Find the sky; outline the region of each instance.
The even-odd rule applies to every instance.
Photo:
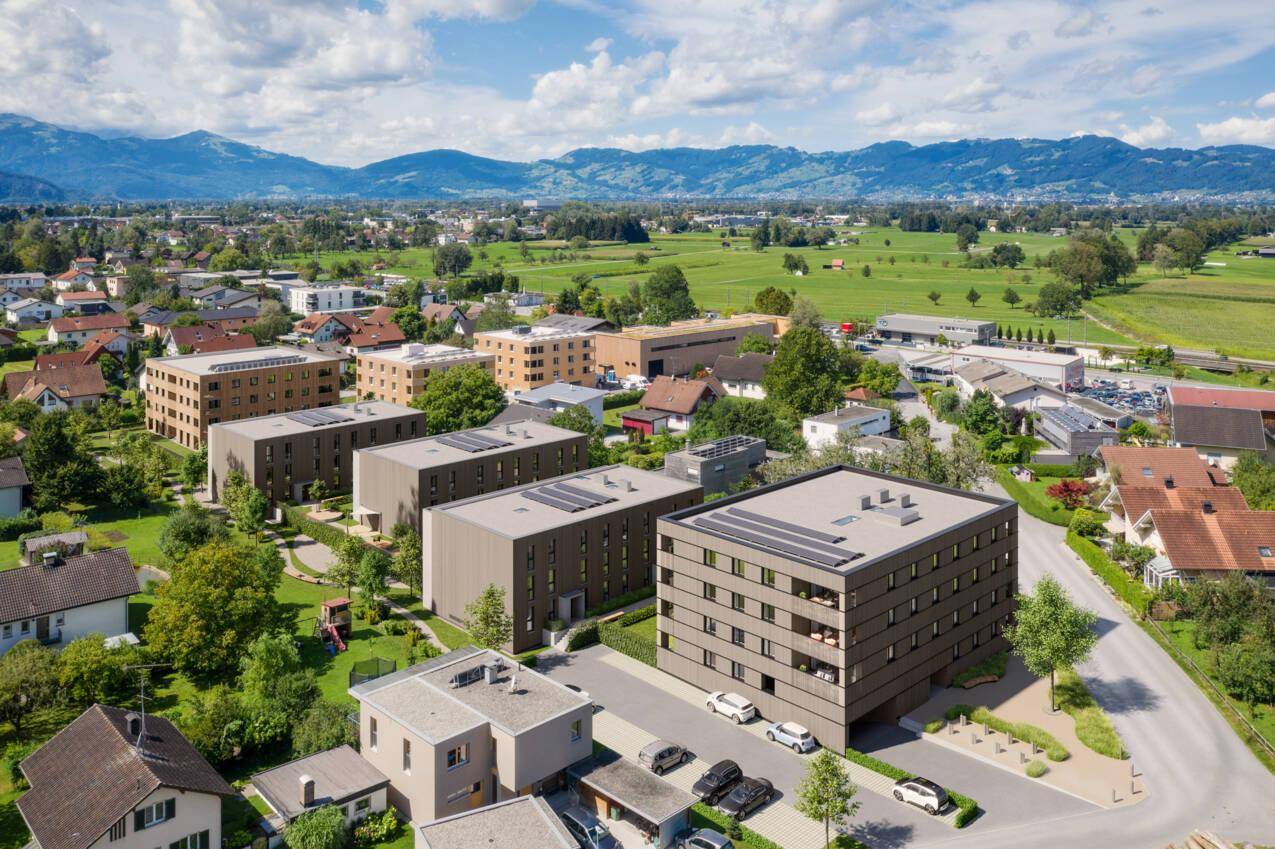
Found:
[[[895,138],[919,144],[958,138],[1113,136],[1140,147],[1275,144],[1275,15],[1260,12],[1270,0],[915,0],[223,0],[0,0],[0,110],[92,132],[166,137],[201,129],[281,152],[351,166],[438,147],[521,161],[558,156],[577,147],[653,148],[767,143],[813,151],[845,150]]]

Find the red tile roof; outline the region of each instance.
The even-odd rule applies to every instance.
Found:
[[[1168,489],[1162,486],[1158,488],[1146,486],[1117,486],[1117,492],[1125,517],[1134,522],[1149,510],[1158,509],[1200,511],[1206,501],[1217,511],[1247,511],[1249,507],[1242,493],[1238,488],[1217,486],[1199,487],[1176,487]]]
[[[1170,387],[1169,393],[1172,405],[1213,406],[1235,409],[1248,409],[1275,412],[1275,391],[1260,390],[1216,388],[1174,385]]]
[[[11,401],[20,398],[36,400],[46,388],[63,400],[106,394],[107,389],[101,369],[96,363],[84,365],[72,364],[39,371],[15,372],[4,375],[4,389]]]
[[[399,344],[406,341],[406,337],[397,325],[392,323],[381,326],[368,327],[361,331],[350,335],[345,342],[348,347],[360,348],[383,345]]]
[[[60,293],[59,298],[64,301],[78,301],[107,300],[109,296],[105,292],[92,292],[86,291],[84,292],[66,292]]]
[[[257,347],[256,339],[250,334],[243,333],[239,334],[228,335],[192,344],[192,352],[197,353],[205,353],[247,349]]]
[[[180,347],[189,346],[226,336],[226,332],[221,325],[213,323],[206,323],[198,325],[172,326],[167,331],[173,343]]]
[[[638,403],[643,409],[660,411],[684,415],[692,415],[701,403],[725,394],[724,389],[716,378],[710,377],[691,380],[674,378],[667,375],[657,376]]]
[[[373,311],[362,319],[364,324],[373,324],[384,325],[390,323],[395,309],[386,305],[381,305],[376,307]]]
[[[1163,488],[1165,477],[1172,476],[1177,487],[1207,487],[1216,485],[1220,482],[1214,479],[1209,468],[1192,448],[1180,448],[1123,446],[1107,445],[1100,448],[1100,455],[1108,471],[1118,466],[1120,473],[1118,483],[1122,488],[1144,486]]]
[[[53,319],[50,325],[55,332],[62,333],[84,330],[125,329],[129,327],[130,322],[127,316],[114,313],[104,313],[96,315],[64,317]]]
[[[1153,510],[1151,515],[1166,555],[1176,569],[1197,571],[1242,570],[1248,572],[1275,572],[1275,557],[1262,557],[1259,552],[1260,547],[1275,551],[1275,511],[1235,511],[1206,514],[1201,511],[1181,510]]]

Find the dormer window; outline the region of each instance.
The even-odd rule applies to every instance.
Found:
[[[1260,557],[1269,558],[1274,556],[1271,546],[1258,546],[1258,553]]]

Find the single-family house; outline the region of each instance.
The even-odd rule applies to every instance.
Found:
[[[240,331],[254,323],[259,311],[249,307],[236,307],[228,309],[203,309],[191,312],[183,312],[167,310],[154,310],[140,317],[143,328],[143,335],[148,337],[154,335],[164,336],[169,327],[174,326],[182,315],[193,314],[198,321],[208,324],[218,324],[224,331],[231,332]]]
[[[692,379],[660,375],[654,379],[640,400],[639,405],[642,410],[667,414],[667,429],[672,432],[689,430],[697,411],[727,393],[721,383],[715,376]]]
[[[1171,440],[1178,445],[1194,448],[1201,458],[1212,466],[1229,470],[1243,453],[1249,451],[1271,458],[1275,453],[1271,448],[1271,442],[1267,429],[1267,420],[1275,426],[1275,416],[1258,409],[1175,403],[1170,406]]]
[[[20,272],[0,274],[0,286],[10,289],[27,290],[38,290],[50,284],[44,272]]]
[[[364,324],[357,330],[347,335],[344,340],[344,351],[351,356],[400,347],[407,341],[403,331],[395,323],[381,324]]]
[[[97,260],[92,257],[75,257],[70,264],[70,270],[74,270],[91,271],[97,264]]]
[[[603,400],[608,393],[603,390],[558,381],[516,395],[513,400],[513,404],[544,408],[554,413],[561,412],[576,406],[583,406],[590,414],[595,424],[601,425],[603,417]]]
[[[7,322],[17,325],[32,325],[50,321],[63,315],[64,310],[61,305],[38,300],[34,298],[25,298],[8,305],[5,310]]]
[[[712,375],[719,380],[728,395],[746,398],[763,399],[767,396],[762,383],[766,367],[773,361],[773,356],[759,353],[746,353],[738,356],[720,355],[712,366]]]
[[[54,289],[60,291],[68,291],[80,286],[90,289],[96,289],[94,278],[90,272],[76,269],[72,269],[55,276],[51,282]]]
[[[35,639],[46,645],[63,644],[91,633],[99,633],[106,637],[128,633],[128,597],[141,591],[134,568],[126,549],[114,548],[90,553],[63,556],[54,549],[47,550],[40,563],[0,572],[0,655],[24,639]]]
[[[4,288],[0,288],[0,307],[6,308],[15,303],[26,299],[26,294],[20,290],[16,290]]]
[[[802,435],[808,446],[813,450],[818,450],[835,442],[839,433],[845,433],[854,436],[880,436],[891,430],[890,419],[890,410],[882,408],[848,404],[836,407],[833,411],[805,418],[802,424]]]
[[[190,353],[194,345],[216,339],[222,338],[228,335],[220,325],[209,323],[190,325],[170,325],[163,337],[163,343],[167,356],[175,356],[185,353]]]
[[[102,331],[91,337],[83,344],[82,349],[86,353],[95,352],[99,349],[104,349],[122,361],[133,338],[130,332],[112,329]]]
[[[433,303],[426,306],[421,310],[422,316],[426,323],[439,323],[453,320],[455,332],[465,336],[472,336],[474,332],[478,315],[483,311],[483,304],[474,304],[469,306],[467,310],[462,310],[458,304],[445,304]]]
[[[55,300],[67,310],[78,312],[85,315],[93,315],[103,312],[112,311],[108,293],[95,291],[58,291]]]
[[[284,824],[290,823],[302,814],[330,804],[342,810],[348,825],[354,825],[369,816],[386,810],[389,779],[379,770],[347,744],[316,753],[252,775],[252,784],[258,795]]]
[[[100,332],[106,330],[126,331],[130,326],[128,315],[110,312],[93,315],[73,316],[63,316],[52,320],[49,325],[47,337],[51,343],[82,343],[95,336]]]
[[[322,313],[316,312],[308,315],[294,324],[293,333],[304,340],[317,343],[343,339],[364,326],[363,320],[351,313]]]
[[[106,393],[107,389],[101,368],[95,362],[87,365],[72,364],[50,369],[8,373],[4,375],[3,386],[5,394],[11,401],[21,399],[30,400],[46,412],[97,404]]]
[[[578,849],[579,845],[547,802],[539,796],[527,795],[449,815],[417,826],[415,849],[486,849],[507,835],[517,835],[517,849]]]
[[[8,518],[18,515],[25,505],[27,492],[31,483],[26,473],[22,457],[17,455],[0,459],[0,517]]]

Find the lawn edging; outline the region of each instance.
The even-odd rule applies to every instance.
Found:
[[[1074,511],[1060,507],[1056,509],[1045,503],[1013,477],[1004,466],[998,465],[994,467],[994,476],[996,480],[1019,505],[1025,512],[1042,521],[1064,527],[1069,526],[1074,515]]]
[[[1115,594],[1131,608],[1139,619],[1144,618],[1153,595],[1149,589],[1132,579],[1121,567],[1114,563],[1102,548],[1092,541],[1068,529],[1066,540],[1068,546]]]
[[[896,781],[915,778],[914,774],[847,746],[845,753],[846,760]],[[979,812],[978,802],[973,798],[955,792],[949,788],[945,788],[951,801],[958,807],[958,813],[954,821],[954,826],[959,829],[969,824]]]

